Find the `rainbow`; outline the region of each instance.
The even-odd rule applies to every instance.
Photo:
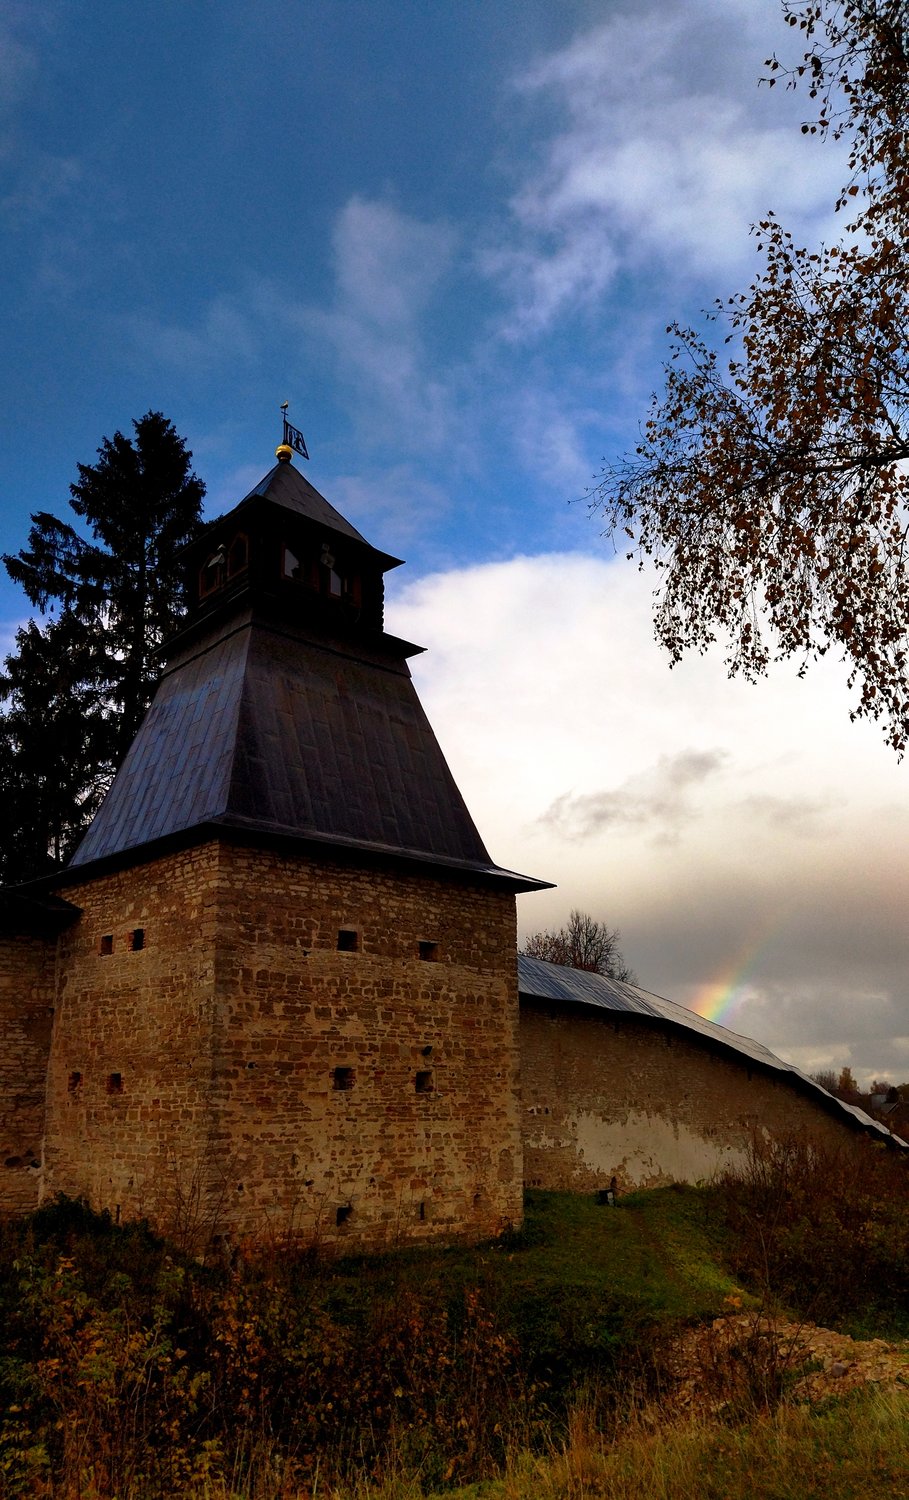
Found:
[[[689,1008],[702,1017],[727,1026],[734,1020],[743,1004],[753,993],[753,986],[748,983],[748,977],[757,958],[766,945],[770,929],[776,930],[776,921],[768,924],[757,936],[752,935],[743,941],[735,955],[724,963],[714,978],[704,983],[688,1003]]]

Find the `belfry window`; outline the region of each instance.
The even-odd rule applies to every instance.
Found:
[[[227,558],[227,578],[231,579],[247,569],[249,557],[248,537],[243,533],[238,533],[231,543]]]
[[[199,577],[199,596],[203,599],[209,596],[220,588],[224,581],[227,556],[223,543],[207,559],[200,570]]]
[[[335,601],[351,610],[359,610],[361,601],[361,580],[359,574],[347,572],[347,562],[338,558],[329,540],[324,540],[318,547],[312,548],[296,543],[292,546],[282,542],[280,571],[282,578],[302,586],[321,597]]]
[[[296,582],[304,582],[304,575],[301,559],[285,544],[282,548],[282,554],[281,577]]]
[[[340,599],[344,590],[344,581],[341,575],[336,569],[336,558],[327,542],[322,545],[319,562],[321,591],[332,597]]]
[[[228,545],[224,542],[219,543],[214,551],[207,557],[199,571],[199,598],[204,599],[221,589],[226,583],[247,571],[249,562],[249,544],[247,534],[238,531]]]

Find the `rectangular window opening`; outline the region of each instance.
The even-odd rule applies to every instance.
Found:
[[[248,566],[248,540],[245,534],[239,532],[234,538],[229,548],[227,564],[227,575],[229,579],[246,570]]]
[[[119,1094],[123,1092],[123,1083],[122,1074],[118,1072],[114,1072],[108,1075],[107,1088],[108,1094]]]
[[[101,936],[99,943],[99,955],[104,956],[112,955],[113,950],[113,934],[108,934]]]
[[[336,1210],[336,1225],[340,1227],[348,1223],[353,1213],[352,1204],[339,1205]]]
[[[333,1089],[343,1091],[350,1090],[354,1087],[355,1077],[355,1073],[353,1068],[348,1066],[338,1066],[333,1071]]]
[[[431,962],[437,961],[438,957],[438,943],[434,941],[420,940],[418,944],[418,951],[420,960]]]
[[[358,934],[356,930],[348,929],[339,929],[338,934],[337,945],[338,951],[347,952],[353,952],[358,950]]]
[[[73,1071],[69,1073],[68,1086],[68,1091],[75,1094],[80,1088],[84,1077],[80,1071]]]
[[[202,566],[199,573],[199,596],[202,600],[219,589],[223,580],[223,573],[224,553],[222,548]]]
[[[303,582],[303,571],[300,558],[285,545],[282,548],[282,562],[281,569],[282,577],[297,582]]]
[[[428,1093],[433,1091],[433,1074],[431,1069],[417,1071],[415,1079],[415,1089],[417,1093]]]
[[[145,946],[145,932],[143,928],[136,928],[130,932],[128,941],[129,951],[141,951]]]

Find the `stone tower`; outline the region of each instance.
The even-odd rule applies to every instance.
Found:
[[[170,644],[158,693],[109,793],[67,870],[44,884],[32,932],[16,939],[33,970],[35,1079],[43,1052],[47,1077],[43,1159],[31,1154],[32,1192],[80,1194],[121,1216],[148,1215],[162,1226],[238,1237],[281,1231],[368,1244],[434,1237],[483,1237],[520,1218],[522,1173],[518,1088],[515,894],[543,884],[494,866],[461,798],[412,685],[407,659],[419,649],[383,630],[383,575],[399,561],[373,548],[279,452],[281,460],[234,510],[210,526],[187,553],[191,609],[182,632]],[[13,1205],[13,1168],[0,1201]]]

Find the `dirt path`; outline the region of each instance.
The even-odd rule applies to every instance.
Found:
[[[893,1343],[880,1339],[856,1340],[828,1328],[759,1317],[753,1314],[735,1313],[686,1332],[672,1344],[669,1359],[672,1383],[661,1404],[664,1408],[718,1411],[744,1398],[770,1399],[784,1389],[797,1399],[819,1401],[831,1395],[840,1395],[868,1383],[909,1386],[909,1339]]]

